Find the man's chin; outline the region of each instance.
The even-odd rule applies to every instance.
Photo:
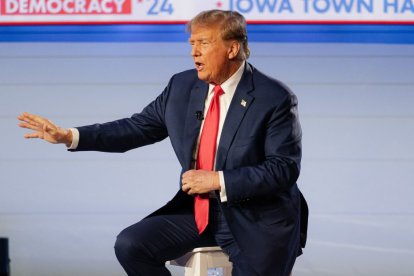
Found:
[[[208,82],[208,79],[206,75],[199,71],[197,73],[198,77],[200,80]]]

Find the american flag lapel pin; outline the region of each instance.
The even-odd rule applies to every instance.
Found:
[[[240,104],[244,107],[246,107],[247,103],[244,99],[242,99]]]

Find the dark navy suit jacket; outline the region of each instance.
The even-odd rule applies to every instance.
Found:
[[[226,117],[216,155],[216,171],[223,171],[228,201],[220,204],[234,238],[251,263],[261,275],[282,275],[289,272],[284,271],[301,252],[301,247],[305,246],[308,212],[306,202],[298,189],[296,182],[300,172],[301,152],[301,128],[298,120],[296,96],[280,82],[265,75],[246,62],[245,71],[235,93]],[[108,123],[79,127],[80,141],[77,150],[90,150],[112,152],[122,152],[162,140],[168,136],[184,172],[191,169],[193,150],[200,131],[201,122],[195,117],[196,111],[203,111],[209,84],[199,80],[195,69],[173,75],[164,91],[140,113],[134,114],[132,117]],[[172,200],[153,214],[165,214],[184,210],[193,211],[193,197],[187,195],[180,189]]]

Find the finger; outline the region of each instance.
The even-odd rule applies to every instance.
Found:
[[[17,116],[17,119],[21,121],[25,120],[24,119],[24,118],[23,114],[21,114]]]
[[[29,113],[25,112],[21,114],[18,116],[19,121],[20,120],[27,121],[30,121],[31,120],[29,116]]]
[[[47,125],[51,126],[52,125],[53,127],[53,123],[46,119],[38,115],[32,114],[25,112],[23,114],[27,121],[32,124],[39,126]]]
[[[19,114],[17,118],[20,120],[24,120],[27,116],[27,112],[23,112],[25,113]]]
[[[37,131],[41,129],[40,128],[36,126],[31,125],[27,123],[19,123],[18,126],[24,128]]]
[[[187,171],[183,177],[184,182],[192,182],[196,179],[197,173],[197,171],[195,170],[189,170],[191,171]]]
[[[29,119],[38,123],[43,123],[44,119],[45,118],[40,117],[39,115],[31,114],[27,112],[24,112],[23,115],[24,117]]]
[[[195,171],[196,173],[196,170],[189,170],[185,172],[185,174],[184,172],[182,176],[184,177],[188,177],[194,174]]]
[[[182,190],[189,195],[192,195],[192,189],[187,187],[184,189]]]
[[[187,193],[189,189],[189,185],[184,184],[182,187],[182,191],[186,193]]]
[[[44,123],[40,123],[33,120],[28,116],[24,112],[24,114],[18,117],[19,120],[27,123],[32,125],[40,127]]]
[[[42,133],[38,132],[33,132],[35,133],[28,133],[24,135],[24,138],[30,139],[35,138],[43,139],[43,137],[44,137]]]
[[[23,114],[22,114],[17,117],[18,119],[19,120],[23,122],[30,123],[31,121],[30,119]]]
[[[184,175],[183,173],[181,180],[183,185],[185,184],[183,183],[187,183],[191,180],[190,179],[189,175],[185,173]]]

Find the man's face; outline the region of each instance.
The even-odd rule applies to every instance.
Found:
[[[229,47],[229,43],[222,40],[217,26],[213,27],[199,27],[195,26],[192,29],[189,41],[191,45],[191,54],[195,63],[195,67],[197,71],[199,79],[214,84],[220,84],[229,78],[233,72],[232,71],[232,66],[229,57],[230,48]]]

